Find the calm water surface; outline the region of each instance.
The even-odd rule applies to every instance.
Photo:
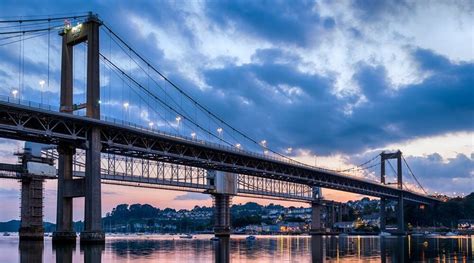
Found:
[[[441,237],[437,238],[417,237],[388,237],[380,238],[376,236],[363,237],[353,236],[348,237],[294,236],[257,236],[257,241],[246,241],[244,236],[232,236],[231,240],[210,241],[211,235],[198,235],[191,239],[181,239],[176,236],[155,235],[151,236],[131,236],[108,236],[105,245],[82,246],[78,244],[65,246],[53,246],[50,238],[46,238],[44,242],[18,242],[18,236],[0,237],[0,262],[131,262],[135,263],[154,262],[226,262],[229,258],[231,262],[405,262],[473,262],[474,246],[474,237]]]

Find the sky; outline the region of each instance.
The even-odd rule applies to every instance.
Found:
[[[472,1],[377,1],[373,0],[339,1],[238,1],[2,1],[1,18],[37,15],[67,14],[93,11],[155,66],[197,100],[234,126],[258,140],[265,139],[271,148],[282,152],[291,146],[291,157],[307,163],[334,169],[344,169],[360,163],[385,150],[401,150],[417,177],[428,191],[449,194],[470,193],[474,187],[474,5]],[[26,99],[44,97],[48,104],[58,104],[59,86],[60,38],[51,34],[50,83],[45,90],[37,85],[38,80],[45,78],[47,38],[25,42],[26,72],[22,94]],[[203,194],[103,185],[103,214],[121,203],[149,203],[159,207],[190,208],[196,205],[211,205],[211,199]],[[138,107],[126,114],[120,108],[125,97],[130,96],[120,82],[107,75],[105,69],[101,76],[102,96],[109,99],[105,111],[115,116],[147,122],[154,118],[151,112]],[[0,47],[0,95],[8,95],[18,82],[18,45]],[[19,182],[0,179],[0,198],[6,203],[0,214],[0,221],[19,217]],[[47,182],[45,189],[45,219],[55,221],[56,182]],[[0,162],[17,162],[12,153],[21,148],[22,142],[0,139]],[[325,198],[342,201],[360,197],[324,189]],[[81,72],[82,65],[78,61],[76,82],[79,90],[74,99],[83,96]],[[74,219],[82,219],[83,199],[76,199]],[[102,35],[101,52],[118,51]],[[235,198],[234,203],[257,201],[264,204],[281,201],[243,198]],[[127,65],[127,57],[123,55],[114,55],[115,60]],[[137,68],[130,66],[130,72],[138,74]],[[305,205],[288,202],[280,202],[285,205]]]

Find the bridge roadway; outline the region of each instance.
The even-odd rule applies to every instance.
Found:
[[[425,204],[436,203],[437,199],[417,193],[398,189],[371,181],[347,176],[330,170],[304,165],[300,163],[252,153],[235,148],[151,130],[133,125],[126,125],[122,122],[106,119],[98,120],[42,108],[36,103],[5,97],[0,97],[0,137],[34,142],[51,144],[68,143],[80,149],[84,149],[87,141],[87,135],[93,127],[100,127],[102,152],[124,156],[201,168],[208,170],[215,170],[285,181],[311,186],[315,186],[388,199],[397,199],[402,195],[405,200]]]

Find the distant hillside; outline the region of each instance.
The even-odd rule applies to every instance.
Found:
[[[10,220],[12,221],[4,222],[0,222],[0,232],[16,232],[19,230],[20,224],[20,220]],[[45,232],[51,232],[55,231],[56,227],[56,225],[52,223],[48,222],[43,222],[43,227],[44,225]],[[82,230],[83,226],[83,222],[74,222],[74,227],[78,232]]]

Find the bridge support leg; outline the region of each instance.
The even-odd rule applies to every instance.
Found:
[[[380,201],[380,230],[381,232],[385,232],[386,230],[386,200],[385,198],[381,198]]]
[[[215,219],[214,232],[216,237],[230,237],[230,215],[231,195],[225,194],[213,194],[214,199]]]
[[[73,198],[67,195],[66,190],[66,185],[68,181],[73,179],[73,156],[75,152],[74,148],[68,145],[59,145],[58,148],[59,155],[58,166],[58,186],[57,197],[56,230],[53,234],[53,242],[75,242],[76,238],[76,234],[73,228],[72,221],[73,223]]]
[[[314,201],[316,202],[312,202],[311,224],[310,233],[312,235],[319,235],[323,234],[323,230],[321,227],[321,213],[322,205],[318,202]]]
[[[101,201],[101,176],[100,178],[101,157],[100,150],[101,152],[100,131],[98,128],[93,128],[89,136],[88,147],[86,151],[86,167],[85,190],[85,212],[84,231],[80,234],[81,242],[105,242],[105,235],[102,230]]]
[[[405,230],[404,211],[404,201],[402,193],[399,197],[397,209],[397,214],[398,234],[403,235],[405,234]]]
[[[21,223],[19,231],[20,240],[43,240],[44,234],[43,221],[43,180],[39,178],[23,176],[21,180]]]

